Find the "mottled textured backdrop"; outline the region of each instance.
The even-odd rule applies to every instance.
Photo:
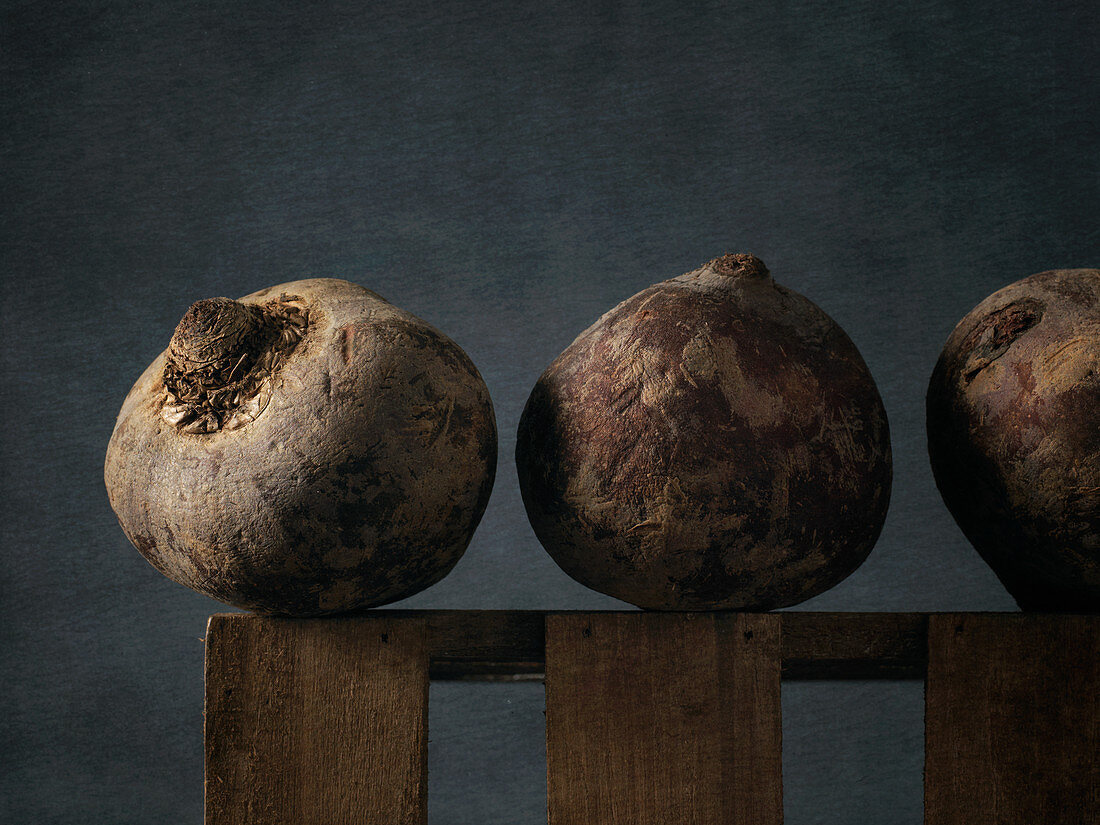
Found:
[[[406,606],[462,608],[621,608],[569,580],[541,550],[523,515],[512,458],[515,428],[529,389],[548,362],[603,311],[652,282],[682,273],[726,251],[755,252],[781,282],[809,296],[846,328],[877,378],[891,421],[895,460],[894,501],[881,539],[866,564],[839,587],[799,607],[822,610],[1012,609],[1014,604],[955,527],[935,491],[925,454],[923,396],[928,374],[952,325],[988,293],[1026,274],[1050,268],[1098,265],[1097,12],[1094,3],[815,3],[252,3],[6,3],[0,25],[2,360],[2,489],[0,819],[6,823],[200,823],[202,806],[202,641],[206,617],[222,607],[161,577],[128,545],[109,508],[101,479],[104,450],[121,400],[191,302],[309,276],[339,276],[360,282],[450,334],[477,363],[494,397],[501,437],[499,477],[483,523],[454,574]],[[797,683],[784,688],[787,823],[920,823],[923,697],[916,683]],[[431,825],[541,823],[546,808],[540,686],[436,685],[431,693]]]

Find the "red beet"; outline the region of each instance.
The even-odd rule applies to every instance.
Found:
[[[1100,612],[1100,269],[1047,271],[1025,278],[991,295],[968,314],[950,335],[933,373],[927,395],[928,448],[936,482],[954,519],[1024,610]]]
[[[692,272],[652,286],[612,309],[581,335],[546,369],[531,393],[519,427],[516,459],[524,501],[534,530],[547,551],[569,575],[593,589],[649,609],[767,609],[794,604],[826,590],[850,574],[868,555],[883,525],[891,483],[891,458],[886,414],[871,375],[851,340],[834,321],[806,298],[774,282],[762,262],[749,255],[725,255]]]

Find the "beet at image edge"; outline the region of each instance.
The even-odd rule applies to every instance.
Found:
[[[948,338],[931,377],[926,397],[928,450],[936,483],[953,518],[1022,609],[1049,612],[1100,612],[1100,269],[1069,269],[1042,272],[1012,283],[983,300],[961,320]]]
[[[569,576],[590,588],[644,608],[662,610],[767,610],[799,603],[836,585],[863,563],[879,536],[888,509],[892,471],[888,421],[877,387],[858,350],[839,325],[807,298],[775,282],[762,262],[751,255],[727,254],[683,275],[652,285],[605,313],[550,364],[532,389],[517,431],[516,462],[524,505],[537,538],[555,561]]]

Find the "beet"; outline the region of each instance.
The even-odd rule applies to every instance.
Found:
[[[833,320],[806,298],[775,283],[762,263],[751,255],[726,255],[682,276],[653,285],[612,309],[582,334],[548,367],[535,385],[519,423],[516,459],[523,498],[536,536],[566,573],[591,588],[647,609],[766,609],[796,604],[837,584],[863,562],[882,528],[891,488],[891,456],[886,414],[873,379],[853,343]]]
[[[1020,280],[992,294],[963,318],[949,337],[932,375],[927,394],[928,449],[935,478],[945,503],[963,532],[1024,610],[1099,612],[1100,608],[1100,269],[1046,271]]]
[[[314,278],[275,286],[234,301],[222,298],[196,302],[181,320],[169,347],[147,369],[125,399],[108,448],[104,473],[110,501],[128,538],[156,568],[170,578],[221,601],[258,612],[306,616],[349,611],[405,598],[445,577],[462,555],[487,504],[495,473],[496,427],[488,391],[472,362],[454,342],[424,322],[354,283]]]

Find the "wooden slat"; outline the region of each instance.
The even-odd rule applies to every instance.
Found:
[[[925,819],[927,825],[1075,825],[1100,822],[1100,617],[1072,616],[945,614],[930,617],[926,712]]]
[[[422,613],[428,622],[432,680],[474,679],[510,681],[541,678],[544,666],[544,611],[453,611],[441,610]]]
[[[927,614],[905,613],[821,613],[790,611],[781,613],[782,639],[783,679],[924,679],[927,661]]]
[[[770,615],[615,613],[549,615],[546,620],[546,694],[549,825],[777,825],[782,822],[779,617]]]
[[[428,657],[426,622],[421,618],[389,618],[298,620],[274,619],[238,614],[212,616],[207,631],[205,739],[207,825],[351,825],[423,825],[426,819]]]
[[[928,614],[906,613],[827,613],[788,611],[772,614],[780,617],[782,632],[783,679],[924,679],[926,664],[926,631]],[[488,611],[432,610],[421,611],[376,610],[370,616],[421,617],[428,621],[432,679],[509,681],[541,679],[545,661],[544,618],[555,615],[577,615],[576,611]],[[636,615],[638,611],[614,611],[623,615]]]

